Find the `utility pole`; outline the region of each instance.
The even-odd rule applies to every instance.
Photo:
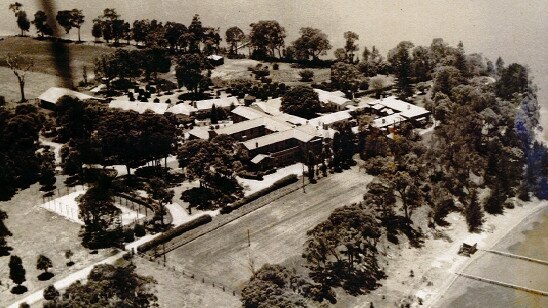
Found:
[[[249,248],[251,244],[250,243],[250,232],[248,228],[247,231],[247,236],[248,242],[248,246]]]
[[[163,248],[162,246],[163,254],[163,264],[165,268],[166,265],[166,254],[165,247],[165,243],[162,244]]]
[[[304,161],[302,164],[302,188],[304,193],[306,193],[305,188],[305,174]]]

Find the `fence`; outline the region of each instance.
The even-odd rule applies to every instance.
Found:
[[[241,296],[240,292],[230,288],[220,283],[214,281],[210,278],[203,275],[199,275],[191,272],[185,269],[181,269],[174,265],[170,265],[166,264],[165,255],[163,260],[158,259],[154,259],[153,257],[146,254],[136,253],[132,250],[132,254],[138,256],[147,261],[158,264],[172,271],[179,273],[188,278],[195,280],[204,284],[220,290],[227,293],[232,294],[232,296],[239,297]]]
[[[42,196],[42,199],[43,203],[49,202],[50,201],[54,201],[54,199],[60,198],[69,194],[72,193],[79,191],[83,191],[89,188],[89,184],[84,184],[82,185],[68,186],[64,188],[58,188],[52,191],[47,194]]]

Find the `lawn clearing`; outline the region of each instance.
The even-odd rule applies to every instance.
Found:
[[[182,307],[180,308],[209,307],[213,308],[222,307],[241,307],[241,303],[239,297],[235,296],[228,290],[224,292],[219,288],[206,283],[202,283],[201,280],[195,279],[185,276],[181,273],[162,266],[162,265],[135,257],[133,261],[137,268],[137,273],[141,275],[153,276],[157,282],[156,288],[159,307]]]
[[[28,72],[27,74],[25,88],[25,98],[30,99],[37,97],[51,87],[60,86],[62,81],[56,76],[37,72]],[[13,73],[12,70],[6,67],[0,66],[0,95],[5,97],[6,101],[20,101],[21,98],[19,84],[16,77]]]
[[[56,67],[52,50],[52,41],[40,40],[30,37],[16,37],[12,36],[0,41],[0,65],[5,66],[4,58],[8,54],[19,54],[23,58],[32,58],[35,60],[34,71],[53,75],[57,75]],[[97,45],[89,44],[61,43],[68,48],[69,54],[71,58],[70,65],[73,70],[73,76],[77,79],[82,79],[81,72],[83,66],[87,66],[89,74],[93,72],[93,62],[95,58],[101,55],[114,52],[115,49],[101,44]]]
[[[8,266],[9,256],[0,257],[0,279],[2,283],[0,287],[0,307],[5,307],[13,302],[47,286],[62,278],[110,255],[110,250],[99,250],[98,254],[90,254],[88,250],[81,246],[81,240],[79,234],[81,226],[38,206],[43,203],[39,184],[35,184],[29,188],[18,192],[11,200],[0,203],[0,207],[8,213],[9,217],[5,222],[8,228],[14,235],[7,238],[8,245],[13,248],[11,254],[21,257],[26,271],[26,281],[23,285],[29,288],[27,292],[21,295],[14,295],[10,291],[13,284],[9,278],[9,270]],[[39,254],[44,254],[52,260],[53,266],[49,271],[56,275],[48,281],[38,281],[37,276],[42,272],[36,269],[36,260]],[[70,267],[66,267],[65,251],[69,249],[74,253],[72,260],[75,264]],[[61,190],[66,189],[63,183],[66,177],[57,177],[57,185]]]
[[[306,194],[301,190],[291,193],[263,207],[197,239],[167,254],[167,265],[175,266],[203,276],[232,288],[239,290],[250,277],[249,261],[252,260],[256,269],[260,268],[264,263],[281,263],[301,255],[306,236],[306,231],[312,228],[322,221],[336,208],[362,200],[367,184],[372,180],[371,176],[358,172],[358,167],[344,172],[332,175],[306,187]],[[248,230],[252,247],[248,247]]]
[[[304,69],[291,67],[291,63],[278,63],[280,69],[276,70],[273,70],[273,62],[263,62],[247,59],[225,59],[225,63],[215,68],[212,72],[212,80],[217,78],[224,81],[241,78],[254,79],[252,72],[248,71],[248,67],[254,67],[261,62],[263,66],[268,66],[271,74],[272,81],[277,82],[291,84],[301,84],[300,79],[299,72]],[[314,72],[313,82],[319,82],[330,81],[330,68],[308,68]]]

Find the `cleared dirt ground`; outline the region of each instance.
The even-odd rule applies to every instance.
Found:
[[[359,173],[357,167],[350,170],[330,176],[306,187],[306,194],[301,190],[291,193],[259,209],[216,230],[198,238],[194,241],[167,254],[167,264],[195,273],[232,288],[239,290],[250,277],[249,260],[253,260],[256,269],[260,268],[264,263],[282,263],[287,260],[300,256],[306,239],[306,232],[322,221],[336,208],[361,200],[372,177],[363,173]],[[249,229],[251,247],[248,247],[247,233]]]

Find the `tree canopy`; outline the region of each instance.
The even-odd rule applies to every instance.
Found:
[[[282,98],[281,111],[294,115],[309,119],[315,117],[317,113],[321,111],[321,106],[319,100],[318,95],[311,87],[303,86],[298,86],[289,90]]]
[[[319,29],[314,28],[310,27],[302,27],[300,31],[301,36],[293,42],[293,46],[297,53],[297,58],[302,59],[308,60],[312,57],[312,60],[318,60],[320,55],[326,55],[328,50],[332,48],[330,44],[326,34]]]
[[[285,30],[276,20],[264,20],[263,21],[259,21],[250,25],[251,29],[250,36],[250,43],[254,48],[254,54],[256,58],[263,59],[267,57],[275,57],[275,51],[278,51],[280,57],[281,49],[284,45],[286,35]]]

